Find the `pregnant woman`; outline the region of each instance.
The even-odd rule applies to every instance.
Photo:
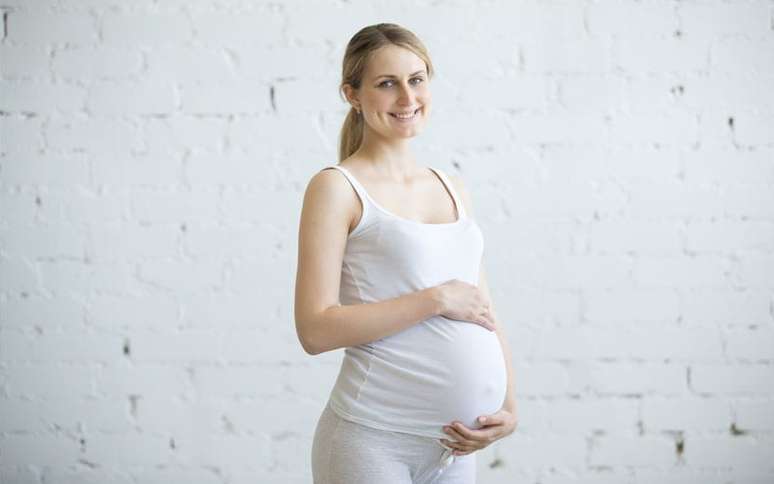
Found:
[[[312,177],[305,192],[300,222],[295,307],[296,332],[306,352],[314,355],[345,347],[341,370],[316,427],[312,449],[312,468],[315,484],[374,484],[445,483],[472,484],[476,482],[476,451],[514,432],[517,422],[509,347],[493,312],[482,266],[484,238],[472,215],[470,198],[460,179],[435,168],[419,166],[411,152],[409,141],[420,132],[431,111],[430,79],[434,73],[427,51],[414,34],[395,24],[378,24],[363,28],[350,41],[345,52],[341,88],[352,107],[342,129],[338,164],[325,167]]]

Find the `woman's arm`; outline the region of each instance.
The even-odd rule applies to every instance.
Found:
[[[383,301],[351,305],[337,305],[329,308],[305,323],[307,330],[306,338],[308,342],[307,353],[314,355],[340,348],[354,346],[371,342],[399,332],[440,313],[439,304],[434,295],[435,288],[428,288]]]
[[[490,308],[495,326],[495,330],[501,345],[506,364],[507,374],[507,391],[503,408],[511,413],[515,413],[516,409],[516,403],[514,385],[514,373],[512,367],[512,358],[510,349],[504,329],[500,323],[493,306],[493,303],[486,278],[482,255],[482,259],[479,274],[479,288],[490,303]],[[474,218],[473,208],[471,198],[464,185],[460,177],[448,175],[455,186],[457,192],[462,200],[466,211],[469,217]]]
[[[516,404],[513,378],[512,360],[510,348],[503,328],[494,310],[486,278],[482,260],[481,270],[480,268],[479,288],[490,302],[490,308],[495,326],[495,330],[501,345],[505,359],[507,371],[507,391],[503,408],[512,413],[516,413]]]

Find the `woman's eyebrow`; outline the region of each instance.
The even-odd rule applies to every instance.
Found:
[[[389,77],[396,78],[397,76],[389,74],[381,74],[383,75],[379,75],[373,78],[374,80],[378,79],[382,77]],[[410,74],[410,76],[413,76],[425,72],[424,70],[420,70]]]

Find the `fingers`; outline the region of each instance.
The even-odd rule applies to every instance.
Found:
[[[475,450],[474,448],[461,444],[458,442],[445,439],[438,439],[445,445],[455,450],[455,455],[461,455],[456,452],[469,452]]]
[[[496,325],[494,320],[494,316],[491,309],[491,300],[487,298],[483,298],[483,294],[482,296],[483,300],[482,304],[483,308],[483,315],[486,320],[486,327],[492,331],[496,331]]]
[[[489,426],[490,425],[494,425],[502,423],[502,418],[495,414],[496,415],[488,415],[480,416],[477,420],[480,424]]]
[[[453,429],[451,429],[445,433],[456,440],[441,439],[441,442],[454,450],[454,455],[465,455],[485,447],[481,442],[476,442],[466,439],[458,432]]]
[[[489,320],[492,331],[495,331],[497,329],[495,321],[493,316],[489,312]]]
[[[444,430],[453,440],[444,439],[444,443],[450,447],[460,452],[471,452],[478,449],[476,443],[469,440],[462,436],[460,432],[456,431],[453,427],[447,426]]]
[[[477,443],[488,442],[494,430],[471,430],[460,423],[456,423],[450,426],[447,426],[449,430],[447,433],[461,443],[465,445],[471,445],[476,446]]]
[[[483,313],[478,313],[480,314],[474,315],[466,320],[479,325],[490,331],[494,331],[494,327],[490,319],[487,314]]]
[[[464,446],[472,444],[469,440],[462,436],[458,431],[450,427],[444,431],[457,442],[454,442],[459,445],[464,445]]]
[[[496,327],[494,323],[494,321],[490,313],[487,311],[483,316],[482,321],[482,325],[486,328],[491,331],[495,331]]]
[[[454,440],[440,439],[445,445],[455,450],[455,455],[465,455],[484,448],[496,440],[501,431],[501,419],[488,415],[485,423],[489,426],[484,430],[473,430],[466,427],[459,422],[444,427],[443,431]]]
[[[473,321],[477,324],[479,325],[490,331],[492,330],[491,325],[488,320],[484,317],[479,317]]]
[[[497,436],[502,430],[499,425],[490,423],[491,416],[487,416],[487,426],[477,430],[470,429],[459,423],[455,423],[451,428],[459,437],[455,437],[460,441],[467,444],[483,443],[488,444],[495,440]]]

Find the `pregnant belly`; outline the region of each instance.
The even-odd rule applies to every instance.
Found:
[[[496,334],[474,323],[453,320],[438,316],[429,319],[404,331],[378,341],[372,345],[371,369],[360,395],[375,406],[384,405],[381,414],[394,423],[404,422],[425,434],[446,437],[440,428],[457,420],[470,428],[480,428],[476,420],[478,416],[493,413],[502,407],[507,387],[507,372],[501,346]]]
[[[446,399],[439,399],[446,404],[439,407],[443,419],[458,420],[470,428],[478,428],[476,418],[483,414],[493,413],[500,409],[504,400],[507,384],[507,374],[503,354],[497,335],[476,324],[456,322],[454,328],[457,338],[450,344],[439,344],[439,360],[447,363],[451,371],[451,385],[447,388]]]

